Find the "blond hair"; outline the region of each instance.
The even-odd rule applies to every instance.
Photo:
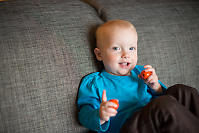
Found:
[[[120,20],[111,20],[99,26],[96,31],[96,36],[95,34],[96,38],[96,42],[98,46],[99,45],[98,42],[99,44],[99,39],[98,39],[100,35],[101,34],[102,34],[104,30],[110,29],[114,29],[119,27],[120,28],[130,28],[137,33],[135,28],[132,23],[128,22],[130,21]]]

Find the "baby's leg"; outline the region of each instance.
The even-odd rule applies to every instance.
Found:
[[[197,133],[199,132],[199,128],[198,123],[199,123],[199,119],[188,110],[182,105],[173,97],[169,95],[164,95],[166,96],[161,96],[157,98],[152,101],[139,111],[138,111],[131,116],[126,122],[121,129],[121,133],[172,133],[176,133],[174,132],[181,133]]]
[[[168,88],[167,92],[166,90],[166,95],[170,95],[172,96],[181,104],[187,109],[191,112],[196,116],[199,118],[199,95],[198,91],[194,88],[180,84],[177,84],[173,86]]]

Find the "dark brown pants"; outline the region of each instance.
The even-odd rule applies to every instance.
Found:
[[[195,89],[191,87],[179,84],[173,86],[168,88],[168,89],[165,93],[165,95],[159,97],[153,100],[142,109],[133,114],[133,116],[128,119],[125,123],[121,129],[121,133],[199,133],[199,95],[196,89]]]

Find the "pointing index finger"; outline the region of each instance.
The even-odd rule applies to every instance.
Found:
[[[102,98],[102,102],[106,102],[107,100],[106,94],[106,90],[103,90]]]

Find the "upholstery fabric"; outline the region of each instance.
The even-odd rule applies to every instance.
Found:
[[[199,76],[196,74],[199,73],[199,9],[199,1],[195,0],[171,0],[167,1],[161,0],[119,0],[108,0],[110,1],[102,0],[99,1],[95,0],[85,0],[83,1],[94,7],[101,18],[105,21],[115,19],[122,19],[127,20],[133,23],[137,29],[138,35],[138,64],[141,65],[149,64],[153,66],[156,70],[157,75],[161,81],[168,86],[173,85],[177,83],[185,84],[197,88],[199,91]]]
[[[96,69],[94,61],[95,59],[91,52],[93,42],[91,38],[93,38],[94,30],[98,24],[102,23],[93,8],[83,2],[75,0],[18,0],[12,1],[0,2],[0,133],[74,133],[87,132],[88,130],[79,125],[77,118],[77,111],[75,103],[79,84],[83,75],[96,71]]]
[[[183,83],[194,87],[199,88],[198,81],[199,65],[198,61],[199,55],[199,3],[195,0],[170,0],[166,2],[163,0],[107,0],[85,0],[89,5],[79,0],[8,0],[0,3],[0,133],[83,133],[89,131],[79,124],[77,118],[76,98],[80,81],[86,74],[100,70],[101,64],[97,62],[93,54],[93,49],[95,45],[94,33],[97,26],[107,20],[116,19],[123,19],[131,21],[136,27],[139,35],[139,60],[138,64],[142,65],[146,64],[150,64],[155,67],[160,80],[165,84],[169,86],[178,83]]]

